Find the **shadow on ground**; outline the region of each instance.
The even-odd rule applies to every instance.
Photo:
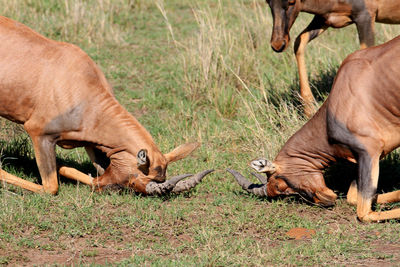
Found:
[[[329,168],[326,171],[324,176],[328,187],[339,193],[340,195],[345,196],[352,180],[357,179],[357,172],[358,165],[344,160],[340,160]],[[399,152],[395,151],[380,161],[380,172],[378,186],[378,193],[389,192],[400,189],[400,156]]]
[[[2,168],[11,169],[17,173],[19,173],[26,177],[31,177],[36,179],[35,183],[42,184],[39,171],[35,160],[34,153],[29,137],[25,135],[22,135],[9,142],[7,142],[0,140],[0,146],[3,147],[0,159]],[[84,173],[89,174],[93,177],[97,176],[96,170],[90,161],[84,161],[82,164],[73,159],[56,157],[57,167],[66,166],[74,168]],[[126,188],[119,185],[111,185],[103,188],[103,193],[137,194],[132,189]],[[59,182],[62,184],[76,184],[78,182],[61,176]],[[179,194],[165,194],[167,195],[159,196],[163,201],[177,198]],[[180,193],[179,196],[186,198],[189,198],[193,195],[192,190]]]
[[[35,181],[41,184],[40,175],[36,163],[30,141],[28,137],[19,138],[9,142],[0,141],[0,144],[3,148],[1,157],[1,161],[3,168],[12,169],[18,173],[21,173],[28,177],[35,177],[39,180]],[[351,181],[357,178],[357,164],[351,163],[345,160],[339,160],[325,171],[324,175],[327,186],[339,194],[339,196],[345,197]],[[380,172],[378,188],[378,193],[389,192],[400,189],[400,151],[395,151],[380,161]],[[97,172],[89,160],[82,163],[78,163],[72,159],[57,157],[57,166],[67,166],[75,168],[85,173],[90,173],[94,178]],[[77,182],[62,177],[61,182],[74,184]],[[190,197],[191,193],[186,191],[185,197]],[[174,196],[165,196],[165,200],[169,199]]]
[[[337,71],[338,67],[332,67],[323,71],[316,77],[310,80],[310,84],[312,92],[317,101],[322,103],[326,98],[329,94],[331,90]]]
[[[292,104],[299,111],[299,115],[303,116],[302,111],[302,103],[300,95],[300,91],[299,82],[297,78],[291,85],[289,90],[283,92],[277,88],[273,84],[269,84],[271,89],[267,92],[270,96],[270,101],[275,107],[279,108],[282,102],[287,102]],[[313,94],[320,107],[329,94],[332,87],[337,70],[337,67],[332,67],[321,72],[317,77],[310,79],[310,86]]]
[[[0,144],[2,148],[1,155],[1,164],[2,168],[7,169],[11,169],[18,173],[22,173],[24,176],[37,178],[36,182],[41,184],[40,174],[36,163],[33,149],[29,137],[22,135],[9,142],[4,141],[0,141]],[[57,157],[57,166],[66,166],[75,168],[85,173],[90,173],[93,177],[96,175],[96,171],[90,161],[86,161],[81,164],[72,159],[67,158],[63,158]],[[67,179],[63,178],[62,181],[64,183],[75,183],[77,182]]]

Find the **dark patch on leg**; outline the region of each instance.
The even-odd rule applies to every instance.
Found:
[[[353,19],[356,24],[359,37],[360,45],[364,44],[368,46],[369,47],[374,45],[374,34],[372,26],[374,22],[366,7],[365,2],[364,0],[352,0],[351,2],[350,0],[352,7],[352,13]]]
[[[55,145],[54,137],[48,136],[31,137],[34,145],[34,147],[36,160],[41,178],[42,180],[42,184],[44,189],[46,193],[56,194],[58,190],[58,184],[56,164]]]
[[[309,33],[307,43],[319,36],[325,24],[325,20],[323,17],[316,15],[315,15],[313,19],[310,23],[295,40],[294,49],[295,55],[297,51],[301,41],[301,35],[307,32]]]
[[[50,140],[52,138],[40,137],[39,137],[37,141],[37,145],[36,149],[40,150],[39,151],[35,151],[36,158],[39,169],[39,171],[42,177],[47,177],[54,173],[56,170],[56,160],[55,147],[55,143]],[[37,154],[40,153],[40,155]]]
[[[358,192],[360,192],[364,199],[369,199],[373,198],[376,192],[377,188],[374,187],[372,183],[372,160],[370,155],[365,151],[364,151],[358,154],[358,175],[357,188]]]

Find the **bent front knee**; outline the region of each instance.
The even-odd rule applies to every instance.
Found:
[[[44,192],[48,194],[55,195],[58,193],[58,184],[54,184],[56,185],[43,185]]]

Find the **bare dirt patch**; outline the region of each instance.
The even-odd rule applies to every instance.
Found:
[[[111,248],[104,248],[86,249],[83,247],[76,247],[71,250],[63,250],[51,251],[32,249],[28,249],[20,252],[20,255],[9,254],[11,260],[7,263],[12,265],[16,264],[21,265],[35,265],[58,264],[68,265],[79,264],[89,264],[93,263],[100,264],[113,263],[129,257],[133,255],[132,251],[128,250],[118,250]],[[25,255],[22,258],[21,255]]]

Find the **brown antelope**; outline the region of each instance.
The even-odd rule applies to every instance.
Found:
[[[377,221],[395,218],[400,218],[400,209],[378,212],[372,211],[371,206],[373,202],[384,203],[400,201],[400,191],[376,195],[379,171],[379,160],[400,145],[400,36],[380,46],[368,48],[354,53],[346,58],[339,69],[330,94],[324,103],[314,116],[298,131],[289,139],[272,162],[262,158],[254,160],[250,164],[256,171],[267,174],[267,180],[259,184],[252,184],[236,171],[229,170],[244,189],[257,195],[271,197],[298,193],[313,201],[322,205],[333,205],[337,197],[335,193],[324,184],[323,170],[338,159],[342,158],[358,163],[358,179],[350,187],[347,197],[349,203],[357,205],[357,216],[362,221]]]
[[[141,124],[117,102],[104,75],[92,60],[78,46],[48,39],[22,24],[4,17],[0,17],[0,115],[12,121],[22,124],[32,140],[37,164],[43,185],[39,185],[22,179],[0,170],[0,180],[36,192],[44,192],[54,194],[58,193],[58,186],[55,145],[65,148],[85,147],[100,176],[94,179],[72,168],[64,167],[59,168],[60,174],[93,186],[98,190],[114,185],[132,188],[137,192],[145,194],[162,194],[172,191],[177,193],[195,187],[211,170],[202,172],[182,182],[182,179],[191,175],[181,175],[165,181],[167,165],[187,156],[199,146],[198,142],[180,146],[169,153],[163,155],[155,144],[151,136]]]
[[[274,51],[281,52],[287,48],[290,39],[289,32],[299,13],[300,12],[307,12],[315,15],[311,22],[300,34],[295,40],[294,49],[298,67],[300,86],[300,94],[304,103],[304,112],[309,118],[313,113],[313,104],[315,101],[309,85],[304,56],[307,43],[323,33],[328,27],[339,28],[355,23],[357,28],[361,48],[369,47],[374,45],[374,22],[378,22],[390,24],[400,24],[400,0],[293,0],[267,0],[272,12],[273,18],[273,30],[271,40],[271,46]]]

